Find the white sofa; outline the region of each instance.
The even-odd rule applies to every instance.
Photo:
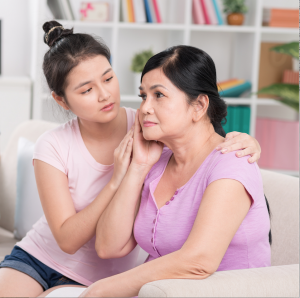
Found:
[[[204,280],[163,280],[149,283],[143,286],[139,293],[139,297],[299,297],[299,179],[297,178],[268,171],[262,170],[265,193],[269,202],[272,214],[271,224],[273,237],[272,252],[272,267],[218,272]],[[0,227],[13,233],[16,190],[17,150],[18,138],[23,137],[33,142],[44,132],[57,126],[58,124],[41,121],[27,121],[20,125],[14,132],[6,148],[1,157],[0,166]]]

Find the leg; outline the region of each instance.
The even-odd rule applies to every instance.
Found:
[[[39,295],[43,292],[43,287],[34,279],[28,275],[24,273],[11,268],[0,268],[0,297],[35,297]]]
[[[44,292],[39,296],[37,297],[45,297],[49,294],[55,290],[60,289],[58,288],[71,287],[85,288],[83,289],[88,288],[83,286],[74,285],[68,284],[70,285],[64,285],[53,287],[49,289]],[[67,297],[72,297],[70,296],[64,296]]]

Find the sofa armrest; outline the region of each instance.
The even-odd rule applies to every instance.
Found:
[[[206,279],[202,280],[195,280],[173,279],[157,281],[145,284],[139,291],[139,297],[299,297],[299,264],[281,266],[257,268],[231,271],[220,271],[215,273]]]

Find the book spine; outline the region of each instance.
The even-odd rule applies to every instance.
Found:
[[[217,0],[212,0],[213,2],[214,7],[218,21],[219,26],[220,25],[224,25],[223,19],[221,13],[219,6],[217,2]]]
[[[129,22],[135,22],[134,15],[133,1],[131,0],[127,0],[128,17]]]
[[[157,2],[157,0],[153,0],[153,4],[155,12],[156,20],[157,18],[157,23],[161,23],[161,20],[159,8]]]
[[[147,18],[147,22],[152,23],[153,23],[153,20],[151,14],[149,3],[150,0],[144,0],[146,14]]]
[[[219,94],[222,97],[238,97],[243,93],[246,91],[251,89],[251,83],[247,81],[244,83],[225,90],[220,91]]]
[[[134,7],[135,21],[138,23],[145,23],[146,21],[146,17],[144,4],[144,0],[133,0]]]
[[[194,22],[196,24],[205,24],[205,21],[202,9],[201,4],[199,0],[193,0],[193,12],[192,10]]]
[[[157,23],[156,16],[155,17],[155,12],[153,2],[152,0],[148,0],[149,5],[150,9],[150,11],[153,23]]]
[[[121,2],[122,8],[122,14],[123,22],[127,22],[129,21],[128,16],[127,0],[122,0],[122,4]]]
[[[208,13],[206,6],[205,0],[200,0],[201,2],[201,4],[202,8],[205,21],[205,24],[211,24]]]
[[[205,0],[206,6],[208,13],[210,21],[211,26],[212,25],[218,25],[218,22],[216,14],[214,8],[212,1],[213,0]]]

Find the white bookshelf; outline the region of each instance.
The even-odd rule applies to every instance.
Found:
[[[168,21],[162,24],[138,23],[125,23],[121,21],[120,12],[120,0],[110,0],[112,11],[110,20],[106,23],[96,23],[76,21],[57,20],[67,28],[74,27],[75,32],[92,33],[102,37],[111,50],[112,58],[112,65],[119,79],[122,105],[137,107],[141,101],[137,95],[139,91],[133,89],[134,79],[130,69],[131,58],[138,51],[151,48],[156,53],[174,45],[183,44],[195,46],[204,50],[212,57],[216,65],[218,82],[235,77],[251,81],[252,85],[251,95],[246,98],[225,98],[227,105],[249,105],[251,110],[250,134],[255,137],[255,126],[257,111],[260,106],[281,106],[280,102],[270,99],[258,99],[255,94],[258,88],[260,49],[261,42],[265,40],[287,42],[299,39],[299,30],[292,28],[271,28],[262,26],[262,12],[265,0],[246,0],[249,9],[243,26],[228,26],[194,25],[192,18],[192,0],[162,0],[166,9],[162,13]],[[41,29],[43,23],[49,19],[46,14],[46,0],[33,0],[37,14],[35,22],[36,30],[36,37],[33,42],[36,53],[34,60],[34,95],[33,118],[38,119],[43,119],[43,103],[49,96],[41,69],[42,58],[47,49],[42,40],[43,33]]]

